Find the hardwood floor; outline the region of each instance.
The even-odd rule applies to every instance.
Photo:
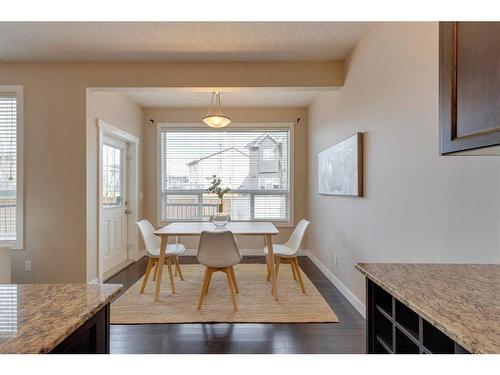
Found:
[[[338,316],[341,323],[270,324],[238,323],[169,324],[111,325],[111,353],[155,353],[188,354],[233,353],[237,354],[260,353],[365,353],[365,320],[307,257],[299,257],[300,266]],[[106,282],[111,283],[122,283],[125,291],[144,275],[148,259],[144,258],[124,269]],[[264,263],[264,257],[244,257],[243,263]],[[181,264],[196,263],[194,257],[181,257]]]

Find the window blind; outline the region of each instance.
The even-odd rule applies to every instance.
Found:
[[[219,201],[216,195],[205,193],[215,175],[222,180],[221,186],[231,188],[231,192],[223,197],[224,211],[230,215],[233,221],[264,220],[287,221],[289,214],[289,131],[280,129],[258,130],[245,129],[223,130],[176,129],[162,128],[160,139],[160,181],[161,203],[160,212],[162,221],[181,220],[205,220],[217,211]]]
[[[18,119],[17,106],[17,98],[15,93],[0,93],[0,241],[16,241],[17,192],[17,129]]]
[[[0,285],[0,291],[2,298],[0,301],[0,338],[3,339],[15,336],[18,331],[19,312],[18,309],[18,285]]]

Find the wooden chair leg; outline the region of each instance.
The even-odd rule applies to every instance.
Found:
[[[294,265],[292,261],[290,263],[292,271],[294,281],[297,281],[296,271]]]
[[[149,259],[146,270],[142,285],[141,284],[140,292],[142,295],[144,291],[148,281],[150,274],[154,262],[152,258],[149,258]]]
[[[205,270],[204,280],[201,291],[198,304],[197,309],[200,310],[202,306],[205,294],[206,294],[206,289],[208,289],[208,283],[209,271],[208,266]]]
[[[177,276],[177,274],[178,274],[181,280],[184,281],[183,275],[180,267],[179,260],[178,256],[176,255],[174,256],[175,270],[175,275],[173,276]]]
[[[302,278],[301,273],[300,267],[298,263],[297,257],[296,257],[292,259],[293,264],[294,264],[297,276],[302,292],[302,293],[306,294],[306,293]]]
[[[158,263],[158,259],[155,259],[155,267],[153,275],[153,281],[156,281],[157,272],[159,261]]]
[[[280,267],[281,259],[280,257],[275,257],[275,272],[276,278],[278,277],[279,267]]]
[[[232,281],[231,272],[229,267],[228,266],[225,270],[226,275],[228,283],[232,298],[233,304],[233,308],[236,312],[237,310],[237,306],[235,289]]]
[[[204,294],[207,294],[210,284],[212,275],[214,271],[212,269],[208,268],[207,267],[208,273],[206,285],[204,289]]]
[[[172,293],[175,294],[175,286],[174,281],[171,264],[171,258],[170,256],[166,258],[167,260],[167,265],[171,287]]]
[[[239,289],[237,283],[233,267],[230,267],[230,275],[232,279],[234,288],[235,288],[236,293],[239,293]]]

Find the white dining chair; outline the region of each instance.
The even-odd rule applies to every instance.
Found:
[[[159,262],[159,258],[161,243],[160,238],[154,234],[155,229],[149,221],[145,220],[140,220],[137,224],[139,228],[145,244],[146,255],[149,257],[145,275],[141,286],[140,293],[143,293],[147,284],[152,268],[156,265],[154,276],[155,281],[158,267],[160,267]],[[171,283],[172,292],[175,293],[175,287],[171,268],[172,262],[175,267],[175,275],[179,275],[180,279],[184,280],[180,266],[178,257],[185,251],[185,246],[179,243],[167,245],[164,264],[167,264]]]
[[[204,298],[208,291],[212,274],[216,272],[220,271],[225,273],[231,294],[233,303],[233,307],[235,311],[237,310],[236,293],[239,293],[233,266],[240,263],[242,258],[236,242],[233,233],[229,231],[203,231],[200,238],[197,259],[198,262],[206,267],[205,271],[203,285],[200,294],[197,310],[201,309]]]
[[[278,275],[279,267],[281,263],[287,263],[291,265],[294,280],[299,282],[301,289],[304,294],[306,293],[301,274],[301,270],[298,261],[298,254],[304,236],[310,222],[304,219],[302,219],[297,225],[289,240],[283,244],[273,244],[273,252],[275,260],[275,270],[276,278]],[[268,282],[270,279],[270,264],[268,250],[267,246],[263,249],[266,256],[266,262],[268,267],[267,280]]]

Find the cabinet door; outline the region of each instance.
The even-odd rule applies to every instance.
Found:
[[[440,27],[440,121],[440,150],[441,154],[492,146],[500,144],[500,22],[441,22]]]

